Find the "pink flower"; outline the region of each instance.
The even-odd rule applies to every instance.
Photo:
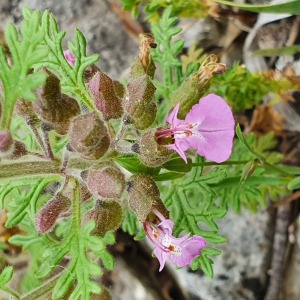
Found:
[[[165,219],[157,210],[153,210],[153,211],[161,221],[159,224],[155,224],[147,220],[144,225],[146,233],[148,237],[155,246],[154,253],[159,261],[160,265],[159,272],[163,269],[167,260],[173,264],[178,267],[182,267],[187,265],[191,263],[194,258],[200,255],[200,251],[207,245],[205,239],[200,236],[195,235],[195,236],[189,238],[189,234],[181,238],[177,238],[172,236],[172,232],[174,224],[173,220]]]
[[[231,154],[234,134],[234,120],[232,112],[227,103],[220,97],[214,94],[209,94],[207,97],[201,98],[198,104],[194,105],[184,120],[177,119],[177,115],[179,110],[179,102],[175,107],[169,116],[166,120],[172,127],[168,129],[159,131],[156,134],[157,141],[168,137],[172,137],[174,142],[173,144],[167,145],[167,147],[176,151],[183,159],[186,163],[187,160],[184,152],[188,150],[191,147],[197,150],[198,154],[205,157],[208,160],[220,163],[228,159]]]
[[[69,63],[70,65],[74,67],[75,65],[76,59],[73,53],[68,49],[69,50],[64,51],[64,55],[66,59]]]

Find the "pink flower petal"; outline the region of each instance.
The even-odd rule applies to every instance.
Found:
[[[199,124],[198,128],[199,134],[194,134],[186,138],[191,147],[197,150],[198,154],[206,157],[206,159],[219,163],[228,159],[231,154],[234,134],[234,119],[230,108],[226,102],[220,97],[214,94],[210,94],[200,100],[200,103],[193,106],[191,110],[188,114],[185,121],[191,124]]]
[[[227,103],[221,97],[214,94],[210,94],[207,96],[202,98],[199,103],[193,106],[191,110],[187,115],[185,121],[189,123],[193,124],[201,122],[200,131],[205,131],[230,130],[234,130],[234,120],[231,109]]]
[[[174,227],[174,223],[173,221],[169,219],[166,219],[162,221],[158,226],[162,227],[168,231],[168,232],[172,233],[173,227]]]
[[[167,258],[167,253],[163,251],[157,247],[156,247],[153,252],[154,252],[154,253],[160,264],[159,272],[162,272],[160,271],[164,268]]]
[[[179,143],[175,141],[175,144],[167,145],[168,148],[176,151],[181,157],[185,162],[186,163],[187,163],[187,159],[185,155],[183,148],[182,150],[180,146],[177,145],[181,143]]]
[[[200,255],[201,250],[206,246],[206,242],[205,239],[200,236],[193,236],[185,241],[181,244],[180,245],[182,248],[182,254],[181,256],[171,255],[169,258],[172,263],[178,267],[182,267],[190,264],[194,258]]]
[[[177,116],[179,109],[179,104],[180,106],[179,102],[174,108],[166,120],[169,124],[170,123],[173,127],[177,125],[177,121],[179,121],[179,118],[178,120]]]
[[[74,67],[76,60],[76,59],[73,53],[68,49],[69,50],[66,50],[64,51],[64,55],[66,59],[72,67],[73,65]]]

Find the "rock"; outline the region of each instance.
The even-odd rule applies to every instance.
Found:
[[[179,282],[183,283],[190,295],[190,299],[197,300],[224,300],[228,299],[235,300],[250,300],[261,299],[265,291],[265,282],[270,259],[270,250],[272,246],[272,230],[270,226],[270,215],[264,211],[260,212],[255,215],[247,211],[243,211],[239,216],[230,211],[225,218],[218,222],[221,233],[228,237],[228,243],[218,247],[223,253],[219,256],[213,258],[214,262],[214,270],[215,276],[212,281],[200,272],[195,273],[185,268],[175,272],[179,277]]]
[[[67,47],[67,41],[72,39],[75,28],[80,29],[83,33],[87,40],[88,50],[88,54],[100,53],[100,62],[97,63],[104,72],[117,79],[122,72],[129,66],[138,52],[138,46],[125,32],[120,19],[111,11],[107,1],[99,0],[58,1],[44,0],[46,1],[32,0],[2,0],[0,14],[0,28],[4,28],[8,22],[12,22],[16,24],[20,23],[22,19],[22,15],[21,11],[24,6],[32,10],[37,9],[43,11],[47,9],[54,15],[58,22],[61,30],[67,30],[64,47]]]

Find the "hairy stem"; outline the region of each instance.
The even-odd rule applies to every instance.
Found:
[[[45,144],[45,149],[47,157],[52,160],[54,159],[54,157],[51,145],[49,138],[48,131],[48,127],[47,125],[43,123],[41,127],[41,129],[42,131]]]
[[[41,299],[41,297],[49,293],[54,287],[56,283],[61,276],[62,274],[65,270],[62,271],[51,278],[42,284],[42,285],[28,293],[18,298],[20,300],[34,300]],[[45,298],[44,298],[42,299],[47,299]]]
[[[52,176],[54,174],[61,175],[60,168],[60,162],[55,160],[51,161],[32,161],[13,163],[8,163],[0,164],[0,181],[6,180],[27,179],[31,177]]]

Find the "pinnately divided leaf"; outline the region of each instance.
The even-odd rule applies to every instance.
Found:
[[[10,64],[3,47],[0,46],[0,77],[4,91],[2,106],[1,130],[8,129],[10,128],[12,115],[16,101],[21,97],[26,100],[32,101],[36,98],[33,91],[44,83],[47,75],[40,71],[32,72],[32,69],[34,65],[47,57],[48,53],[48,49],[42,46],[44,38],[44,33],[40,24],[41,16],[40,11],[31,12],[27,9],[23,9],[24,20],[21,29],[21,36],[19,36],[17,29],[13,24],[9,24],[5,30],[5,39],[12,57],[12,63]]]
[[[8,189],[4,189],[2,193],[0,192],[1,199],[3,199],[11,192],[13,192],[12,199],[10,199],[9,206],[8,221],[7,219],[6,226],[9,228],[17,225],[23,220],[26,215],[29,215],[33,221],[36,210],[36,204],[41,194],[44,190],[46,186],[53,182],[57,181],[57,177],[49,177],[42,179],[31,179],[30,184],[26,184],[26,181],[20,181],[19,185],[9,184],[7,185]],[[30,188],[25,189],[26,186]]]
[[[169,6],[163,14],[159,24],[153,24],[151,30],[152,31],[157,44],[156,48],[152,50],[152,55],[154,62],[158,64],[162,68],[163,82],[153,81],[157,89],[156,98],[158,99],[163,96],[164,102],[160,105],[160,109],[158,112],[158,120],[162,121],[170,107],[171,93],[178,88],[182,80],[183,80],[181,63],[177,57],[182,51],[184,44],[183,40],[172,41],[172,38],[182,30],[173,26],[178,21],[178,17],[171,17],[172,11],[172,6]]]
[[[12,266],[8,266],[4,268],[0,275],[0,289],[3,289],[8,283],[11,279],[13,275],[13,268]]]
[[[38,272],[37,277],[41,278],[49,275],[64,257],[69,253],[71,258],[66,270],[57,282],[54,288],[52,296],[53,299],[60,299],[68,292],[72,285],[76,282],[76,286],[68,298],[72,300],[89,299],[92,294],[99,294],[101,290],[100,286],[92,278],[102,275],[102,270],[99,265],[91,260],[89,253],[90,251],[102,259],[105,267],[109,269],[113,268],[114,262],[113,258],[106,250],[106,244],[110,244],[114,243],[114,239],[109,233],[103,238],[92,236],[91,233],[96,225],[94,221],[89,222],[83,227],[81,227],[80,196],[80,191],[78,183],[75,183],[75,188],[72,201],[73,214],[71,227],[66,237],[59,243],[50,247],[44,253],[45,259]]]
[[[218,227],[214,220],[223,218],[227,212],[227,209],[217,204],[217,194],[211,189],[210,184],[215,184],[222,181],[227,176],[223,169],[216,169],[204,175],[202,173],[203,168],[200,166],[194,168],[184,179],[174,180],[166,194],[163,198],[165,204],[170,211],[170,218],[175,222],[174,235],[177,236],[186,231],[192,235],[199,235],[205,238],[210,243],[218,244],[226,242],[226,238],[218,233]],[[200,254],[201,260],[193,266],[196,268],[201,267],[208,277],[213,277],[213,268],[212,270],[213,261],[205,255]],[[201,164],[204,160],[200,157],[196,157],[195,164]],[[218,250],[212,248],[215,254]]]
[[[92,98],[85,86],[83,75],[86,68],[94,63],[99,59],[98,55],[86,56],[86,40],[82,33],[77,28],[74,37],[74,41],[69,43],[69,47],[76,59],[75,67],[71,66],[65,58],[62,46],[62,42],[66,32],[59,32],[58,24],[53,15],[46,11],[45,11],[42,17],[42,25],[44,36],[45,47],[49,50],[49,56],[40,63],[36,65],[36,68],[40,68],[45,67],[50,69],[57,73],[60,78],[62,92],[76,97],[76,98],[80,103],[84,103],[89,108],[93,109],[94,107]]]

